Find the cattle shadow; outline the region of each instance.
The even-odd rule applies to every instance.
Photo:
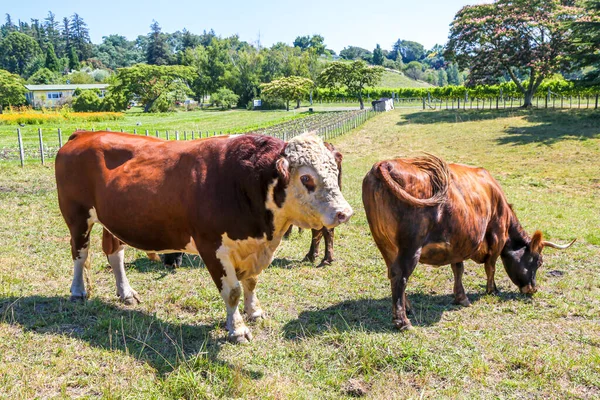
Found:
[[[452,124],[478,121],[527,115],[533,111],[514,108],[513,109],[485,110],[473,110],[469,109],[463,110],[435,110],[410,112],[402,115],[403,119],[396,124],[400,126],[414,124],[425,125],[443,123]]]
[[[183,254],[182,265],[174,270],[166,267],[163,265],[162,261],[154,261],[144,256],[135,259],[133,262],[125,263],[126,268],[131,268],[142,273],[149,273],[154,272],[163,273],[163,276],[174,273],[179,269],[190,269],[205,268],[205,265],[201,257],[197,255],[187,254]],[[107,263],[107,268],[110,268],[109,264]]]
[[[332,331],[337,332],[351,332],[355,331],[384,333],[397,331],[392,322],[392,300],[391,296],[378,299],[347,300],[324,309],[305,311],[300,314],[297,319],[289,322],[283,328],[284,337],[289,340],[298,340],[308,337],[325,334]],[[414,327],[425,327],[437,324],[444,313],[453,312],[461,312],[465,307],[453,304],[454,295],[434,295],[419,293],[409,294],[408,298],[413,308],[409,318]],[[502,292],[496,295],[503,301],[515,301],[524,297],[512,292]],[[485,287],[483,292],[467,294],[471,304],[475,304],[485,296]]]
[[[142,311],[122,308],[116,305],[97,299],[91,299],[85,302],[70,302],[66,297],[29,296],[27,297],[0,297],[0,322],[20,327],[26,331],[44,335],[64,336],[86,342],[93,347],[121,353],[135,358],[148,364],[156,370],[158,375],[168,374],[182,365],[193,365],[200,356],[208,367],[226,367],[232,369],[237,368],[217,357],[222,344],[227,339],[212,339],[210,334],[220,323],[194,325],[169,322]],[[242,374],[252,379],[259,379],[262,374],[256,371],[242,369]]]

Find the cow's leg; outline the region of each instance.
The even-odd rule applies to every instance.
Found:
[[[221,253],[222,247],[217,250],[207,246],[199,249],[202,258],[225,303],[227,312],[226,328],[228,331],[228,340],[235,343],[242,343],[252,339],[251,333],[245,324],[238,308],[239,303],[242,292],[240,283],[237,277],[234,267],[229,258],[228,252],[226,249]],[[197,238],[195,243],[202,243],[201,238]]]
[[[132,289],[125,273],[124,262],[124,244],[116,238],[108,231],[104,228],[103,232],[102,243],[103,250],[107,257],[116,280],[117,294],[121,301],[127,305],[133,305],[141,302],[140,298],[136,291]]]
[[[407,317],[406,310],[406,294],[405,292],[408,280],[415,268],[420,257],[421,250],[419,249],[416,251],[409,251],[403,250],[390,266],[389,271],[392,290],[393,312],[393,322],[398,329],[403,330],[412,328],[412,325]]]
[[[319,266],[331,265],[334,260],[333,256],[334,234],[334,229],[323,228],[322,230],[325,241],[325,255]]]
[[[163,255],[163,262],[164,266],[170,269],[175,269],[179,267],[181,267],[183,259],[183,253],[168,253]]]
[[[312,228],[312,236],[310,249],[304,258],[304,261],[309,261],[313,264],[319,253],[319,248],[320,242],[323,236],[323,229],[317,230]]]
[[[147,258],[152,261],[160,261],[160,258],[158,254],[154,252],[147,252]]]
[[[464,270],[464,262],[460,262],[451,264],[452,269],[454,277],[454,287],[453,291],[455,298],[455,304],[459,304],[466,307],[471,305],[465,293],[462,281],[462,278]]]
[[[293,225],[290,225],[288,229],[284,234],[283,237],[286,239],[288,239],[291,234],[293,229]]]
[[[74,264],[74,271],[72,283],[70,291],[71,292],[70,301],[84,300],[89,297],[89,291],[91,288],[88,280],[88,291],[86,291],[84,280],[84,273],[90,274],[89,250],[90,238],[90,234],[93,224],[92,220],[88,220],[89,216],[88,211],[82,211],[78,214],[74,212],[69,218],[65,215],[71,236],[71,251]]]
[[[497,294],[498,290],[496,286],[494,277],[495,275],[495,268],[496,258],[490,259],[485,262],[485,270],[487,278],[486,293],[489,294]]]
[[[251,277],[242,280],[242,285],[244,289],[244,311],[247,316],[247,319],[251,321],[262,317],[264,313],[261,307],[258,299],[255,292],[255,288],[257,283],[258,277]]]

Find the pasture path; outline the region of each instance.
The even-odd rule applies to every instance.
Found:
[[[372,399],[415,398],[598,398],[600,394],[600,188],[600,119],[594,110],[477,112],[397,110],[376,116],[358,128],[331,140],[344,154],[344,194],[356,212],[349,224],[336,229],[336,262],[323,269],[300,261],[309,246],[310,235],[294,233],[277,251],[274,262],[259,278],[258,295],[269,317],[250,326],[255,341],[242,347],[226,343],[222,300],[198,257],[187,257],[182,268],[172,273],[134,249],[126,249],[127,275],[144,302],[136,307],[121,306],[115,297],[114,280],[100,249],[101,230],[97,227],[92,234],[92,298],[82,305],[68,302],[72,270],[67,229],[58,210],[52,166],[0,164],[0,397],[15,399],[68,397],[189,398],[348,398],[359,395]],[[452,304],[452,269],[418,265],[408,285],[408,296],[415,310],[410,318],[416,329],[401,333],[394,330],[391,320],[391,293],[385,265],[370,236],[361,201],[361,180],[375,161],[393,157],[416,155],[425,150],[451,161],[486,167],[503,187],[526,231],[542,230],[549,240],[563,242],[577,236],[578,242],[568,251],[545,250],[544,265],[537,274],[540,291],[530,298],[519,294],[498,262],[496,280],[500,295],[485,296],[485,274],[482,266],[465,262],[464,285],[472,306],[465,309]]]

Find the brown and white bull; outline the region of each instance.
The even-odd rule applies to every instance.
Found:
[[[377,162],[363,180],[363,201],[370,229],[374,239],[388,267],[388,277],[392,282],[393,322],[400,329],[410,328],[411,324],[406,314],[410,307],[405,292],[408,280],[418,262],[436,266],[451,264],[455,280],[454,287],[455,303],[466,306],[470,305],[462,284],[463,260],[471,259],[478,263],[484,263],[487,277],[487,293],[497,292],[494,277],[496,259],[501,258],[508,276],[520,289],[522,293],[532,294],[536,292],[536,272],[542,264],[542,251],[545,246],[564,249],[571,245],[561,246],[542,240],[542,232],[536,231],[532,238],[524,231],[498,183],[485,169],[456,164],[448,164],[433,155],[424,157]]]
[[[90,231],[96,222],[104,227],[102,244],[116,279],[118,297],[127,304],[134,304],[140,300],[136,291],[131,288],[124,269],[124,245],[156,253],[184,252],[200,254],[226,305],[229,339],[238,343],[252,338],[238,309],[243,286],[244,292],[244,310],[250,320],[261,317],[263,313],[255,292],[258,276],[270,263],[283,235],[291,224],[311,229],[332,228],[348,220],[353,212],[338,188],[338,173],[334,157],[316,135],[301,135],[287,142],[267,136],[243,135],[179,142],[112,132],[76,132],[58,153],[56,159],[56,177],[60,209],[71,233],[71,249],[74,262],[74,274],[71,290],[71,299],[83,299],[87,297],[83,274],[88,258]]]

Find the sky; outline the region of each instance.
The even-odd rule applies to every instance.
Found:
[[[285,0],[213,0],[209,1],[197,0],[160,1],[156,0],[128,1],[103,0],[99,1],[63,0],[55,2],[37,0],[19,1],[2,0],[0,8],[1,18],[8,12],[15,23],[20,19],[29,23],[32,18],[43,20],[51,10],[58,19],[78,13],[88,25],[92,42],[101,43],[103,35],[120,34],[132,40],[149,32],[152,21],[156,19],[165,33],[185,29],[198,34],[212,29],[222,37],[238,34],[242,40],[252,43],[259,41],[264,48],[278,42],[292,43],[297,36],[319,34],[324,36],[326,47],[338,52],[348,45],[358,46],[371,50],[378,44],[389,51],[396,39],[411,40],[421,43],[428,49],[437,44],[443,44],[447,41],[449,26],[456,12],[465,5],[482,3],[486,0],[348,0],[342,1],[310,0],[293,1]]]

